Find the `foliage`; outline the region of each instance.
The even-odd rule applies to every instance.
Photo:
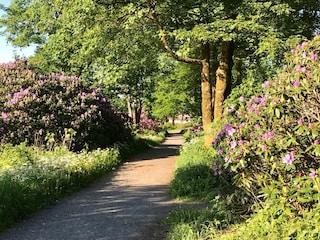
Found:
[[[70,151],[64,147],[57,147],[52,151],[46,151],[33,147],[28,147],[23,144],[13,146],[8,144],[0,146],[0,232],[22,218],[35,211],[52,203],[66,195],[88,185],[91,182],[115,169],[122,161],[126,161],[135,154],[143,151],[164,141],[165,135],[162,131],[157,134],[149,132],[148,134],[141,134],[126,144],[122,143],[113,149],[95,150],[91,152],[81,152],[75,153]]]
[[[203,209],[195,209],[189,208],[181,210],[174,211],[167,217],[166,222],[171,228],[168,239],[171,240],[177,240],[184,239],[189,240],[212,239],[217,231],[227,228],[234,220],[232,211],[228,210],[228,209],[224,202],[218,197],[216,197],[211,204],[211,206]]]
[[[0,84],[0,126],[1,124],[0,134],[2,143],[9,143],[18,144],[22,142],[39,146],[46,144],[48,148],[53,148],[55,144],[63,143],[70,148],[75,149],[105,147],[119,141],[128,141],[130,138],[130,132],[128,124],[128,120],[125,115],[116,114],[113,108],[107,100],[100,92],[99,88],[91,89],[78,77],[53,74],[48,76],[35,73],[32,69],[28,62],[19,61],[17,62],[0,65],[0,73],[2,80]]]
[[[320,221],[319,206],[311,210],[304,210],[299,216],[294,216],[290,213],[284,214],[282,210],[277,207],[279,206],[272,204],[263,206],[265,207],[256,213],[246,222],[238,225],[235,225],[226,231],[218,233],[215,239],[228,240],[252,239],[252,238],[260,240],[269,239],[293,239],[297,240],[312,239],[320,239],[320,231],[318,223]]]
[[[114,149],[97,150],[90,152],[73,153],[64,148],[56,148],[55,151],[44,151],[28,148],[23,145],[13,147],[9,145],[1,147],[0,155],[1,163],[3,159],[8,164],[0,168],[0,230],[2,230],[23,217],[53,202],[65,195],[82,187],[110,171],[120,163],[118,150]],[[10,159],[16,159],[17,156],[21,157],[19,161],[10,161]]]
[[[156,130],[159,126],[159,122],[156,121],[156,120],[149,118],[149,117],[146,112],[145,112],[143,108],[141,113],[139,125],[139,130],[143,131],[146,130]]]
[[[217,168],[217,164],[212,164],[212,155],[215,150],[206,148],[203,145],[203,139],[198,137],[193,139],[191,142],[184,144],[177,162],[177,168],[174,177],[169,186],[169,192],[172,197],[177,198],[191,200],[212,200],[215,196],[220,194],[226,189],[230,188],[230,176],[226,173],[222,174],[221,169]]]
[[[6,10],[6,14],[0,19],[0,25],[4,27],[4,33],[13,45],[21,47],[36,43],[38,47],[34,56],[30,57],[29,61],[37,64],[43,73],[48,74],[52,72],[78,76],[87,81],[94,86],[99,86],[104,90],[108,97],[113,99],[112,103],[122,107],[128,98],[131,108],[140,107],[142,100],[144,105],[149,104],[154,86],[153,76],[157,73],[157,60],[158,45],[157,36],[145,17],[143,12],[136,9],[134,5],[124,6],[120,3],[109,4],[105,7],[100,1],[86,0],[75,2],[70,0],[66,1],[54,0],[49,3],[44,0],[32,1],[13,1]]]
[[[199,66],[190,65],[176,61],[163,54],[159,58],[159,63],[161,72],[157,78],[155,90],[153,94],[154,102],[152,109],[152,113],[157,119],[164,120],[177,117],[179,115],[188,115],[192,117],[202,115],[199,111],[201,109],[200,102],[200,85]]]
[[[263,94],[259,96],[253,96],[246,99],[243,95],[239,99],[239,105],[232,106],[225,120],[228,122],[213,141],[214,146],[221,154],[214,157],[224,162],[224,166],[236,174],[236,183],[248,190],[257,201],[262,200],[261,196],[275,200],[284,210],[291,211],[290,209],[301,210],[319,202],[319,153],[319,107],[319,62],[318,55],[320,48],[320,38],[316,37],[313,41],[300,44],[288,54],[287,64],[282,73],[277,79],[263,83]]]
[[[136,154],[144,151],[159,144],[164,141],[166,136],[166,132],[162,131],[147,130],[145,131],[140,131],[139,133],[135,134],[134,138],[129,141],[131,142],[123,143],[118,143],[115,145],[119,148],[120,152],[121,160],[125,160]]]
[[[183,135],[186,142],[188,142],[192,140],[192,139],[203,135],[203,128],[202,124],[193,124],[191,127],[187,128]]]

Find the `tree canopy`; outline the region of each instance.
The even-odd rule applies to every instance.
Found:
[[[155,79],[162,74],[158,64],[164,60],[158,57],[165,51],[176,60],[201,66],[198,73],[201,92],[201,111],[205,132],[209,132],[212,121],[221,117],[223,109],[223,103],[235,85],[241,84],[242,80],[252,72],[266,76],[274,74],[283,61],[283,56],[288,46],[302,38],[311,38],[319,29],[319,16],[320,2],[297,0],[264,0],[243,0],[239,1],[227,0],[210,1],[206,0],[179,0],[175,1],[161,0],[129,0],[121,1],[109,0],[53,1],[39,0],[13,0],[0,22],[5,28],[4,33],[15,46],[26,46],[32,43],[39,44],[36,53],[30,60],[38,63],[43,72],[60,72],[81,76],[94,85],[102,84],[110,96],[126,99],[129,113],[136,108],[138,116],[141,103],[152,105],[155,88]],[[182,82],[171,82],[174,90]],[[187,77],[189,82],[193,82],[193,78]]]

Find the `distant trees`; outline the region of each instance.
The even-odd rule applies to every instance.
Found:
[[[179,115],[188,115],[192,117],[201,115],[201,107],[200,80],[198,74],[199,70],[199,66],[195,65],[190,65],[176,61],[164,54],[162,54],[159,66],[160,70],[160,75],[156,77],[155,90],[153,94],[154,102],[152,106],[152,113],[157,119],[164,120],[170,118],[174,118]]]

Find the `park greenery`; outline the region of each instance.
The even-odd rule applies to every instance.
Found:
[[[216,1],[198,0],[122,0],[81,0],[77,1],[13,0],[8,7],[0,6],[6,12],[0,19],[0,25],[7,40],[17,47],[33,45],[37,47],[33,56],[10,63],[0,65],[0,135],[1,139],[0,186],[0,220],[8,218],[7,222],[0,222],[0,230],[35,209],[55,200],[114,168],[127,156],[150,144],[150,139],[161,141],[165,134],[157,134],[160,128],[168,126],[167,119],[185,115],[193,120],[194,126],[185,131],[186,143],[182,148],[175,176],[169,189],[171,195],[182,200],[210,201],[211,207],[200,210],[193,209],[174,212],[168,217],[171,239],[314,239],[320,239],[318,226],[319,216],[320,181],[319,104],[320,67],[319,63],[320,39],[317,35],[320,25],[320,2],[300,0],[220,0]],[[35,197],[41,202],[32,202]]]
[[[311,41],[302,43],[298,45],[289,52],[286,59],[287,63],[276,77],[262,83],[260,91],[244,96],[241,88],[235,89],[226,103],[227,107],[223,118],[215,127],[220,130],[213,141],[213,149],[206,149],[200,143],[202,137],[195,135],[182,149],[175,177],[171,184],[170,192],[173,197],[186,198],[211,202],[212,206],[201,210],[185,210],[172,213],[167,220],[172,229],[169,239],[247,239],[251,238],[262,239],[320,239],[318,222],[319,218],[319,206],[320,187],[319,176],[320,170],[319,153],[319,86],[320,80],[319,69],[320,37],[316,37]],[[207,157],[211,155],[211,174],[209,174],[210,162]],[[193,160],[195,155],[200,157],[199,161]],[[201,168],[205,162],[208,168]]]

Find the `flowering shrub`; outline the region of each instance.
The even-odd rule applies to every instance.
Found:
[[[118,115],[107,100],[100,92],[99,88],[91,89],[78,77],[53,74],[46,76],[35,73],[29,63],[22,61],[18,61],[12,63],[0,65],[0,135],[1,143],[9,143],[18,144],[22,142],[29,144],[41,145],[46,144],[51,147],[56,143],[63,143],[74,149],[80,149],[84,147],[92,148],[99,147],[104,147],[118,141],[125,141],[130,137],[130,133],[127,123],[127,118],[123,115]]]
[[[140,130],[142,131],[147,130],[156,130],[156,129],[159,125],[160,124],[156,121],[152,119],[150,119],[144,110],[143,108],[140,116],[139,129]]]
[[[234,172],[237,184],[247,189],[258,202],[262,192],[264,197],[277,199],[298,209],[319,202],[320,194],[320,180],[318,176],[320,172],[320,146],[319,142],[320,122],[320,66],[318,56],[320,49],[320,36],[309,42],[300,44],[288,54],[287,64],[278,78],[272,81],[267,81],[262,84],[263,91],[261,95],[248,98],[241,96],[236,106],[229,106],[225,119],[226,123],[214,139],[213,144],[218,153],[215,160],[223,161],[225,167]]]

